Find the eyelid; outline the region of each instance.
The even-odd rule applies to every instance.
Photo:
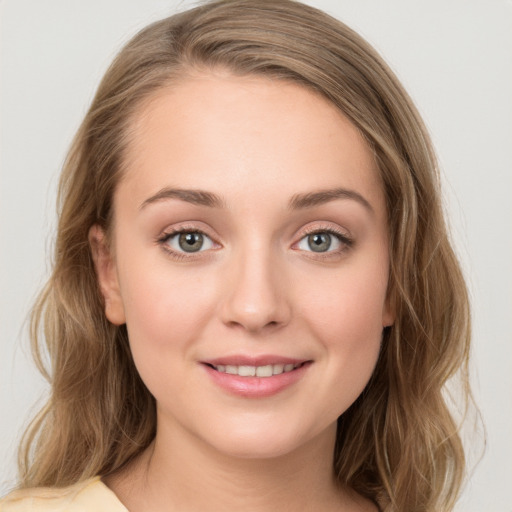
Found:
[[[214,243],[212,239],[207,235],[198,231],[181,231],[179,232],[168,235],[163,241],[170,249],[178,253],[189,254],[195,254],[206,251],[213,248]],[[186,235],[192,234],[201,236],[202,245],[198,250],[194,251],[190,251],[182,250],[179,246],[181,240],[181,236],[185,234]],[[178,246],[175,246],[177,242]]]
[[[301,230],[297,236],[298,240],[292,245],[293,249],[302,251],[310,257],[318,258],[322,259],[339,256],[341,254],[352,248],[354,244],[354,240],[350,234],[339,226],[328,223],[322,223],[320,224],[309,224]],[[323,252],[317,252],[304,250],[298,248],[298,244],[303,241],[306,237],[318,233],[326,233],[336,237],[342,246],[342,247],[336,250],[330,250]]]
[[[155,243],[160,246],[161,246],[164,251],[176,259],[191,259],[203,256],[203,254],[222,247],[222,245],[217,241],[216,237],[209,233],[209,230],[198,226],[195,224],[186,223],[176,226],[172,226],[165,229],[155,238]],[[183,233],[198,233],[209,239],[213,247],[193,252],[188,252],[181,250],[177,250],[171,247],[168,243],[169,240]]]
[[[298,232],[297,237],[301,239],[308,235],[325,232],[333,234],[339,237],[343,241],[347,243],[353,243],[354,241],[351,234],[348,230],[341,227],[339,225],[324,221],[325,222],[314,223],[310,223],[305,226]]]

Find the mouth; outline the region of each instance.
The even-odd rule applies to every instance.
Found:
[[[202,361],[202,365],[212,382],[229,394],[245,398],[265,398],[275,395],[295,385],[304,378],[313,364],[313,360],[291,358],[274,355],[251,356],[237,355]]]
[[[205,364],[216,371],[221,373],[243,377],[254,377],[267,378],[295,371],[305,365],[309,361],[305,361],[297,363],[275,364],[258,365],[260,366],[250,365],[216,364],[206,363]]]

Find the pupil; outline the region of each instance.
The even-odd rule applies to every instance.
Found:
[[[182,233],[179,237],[179,245],[181,249],[187,252],[196,252],[202,248],[203,242],[203,235],[199,233]]]
[[[308,236],[308,244],[312,251],[317,252],[323,252],[327,251],[330,247],[331,243],[331,236],[326,233],[318,233],[314,234]]]

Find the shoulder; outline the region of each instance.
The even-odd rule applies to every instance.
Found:
[[[64,488],[39,488],[16,490],[0,500],[0,512],[124,512],[128,511],[109,488],[101,480],[99,476]]]

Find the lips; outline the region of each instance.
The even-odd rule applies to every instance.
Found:
[[[248,398],[262,398],[274,395],[282,391],[302,379],[313,361],[286,358],[278,356],[247,357],[243,356],[230,356],[228,357],[205,361],[202,364],[207,373],[216,385],[231,394]]]

